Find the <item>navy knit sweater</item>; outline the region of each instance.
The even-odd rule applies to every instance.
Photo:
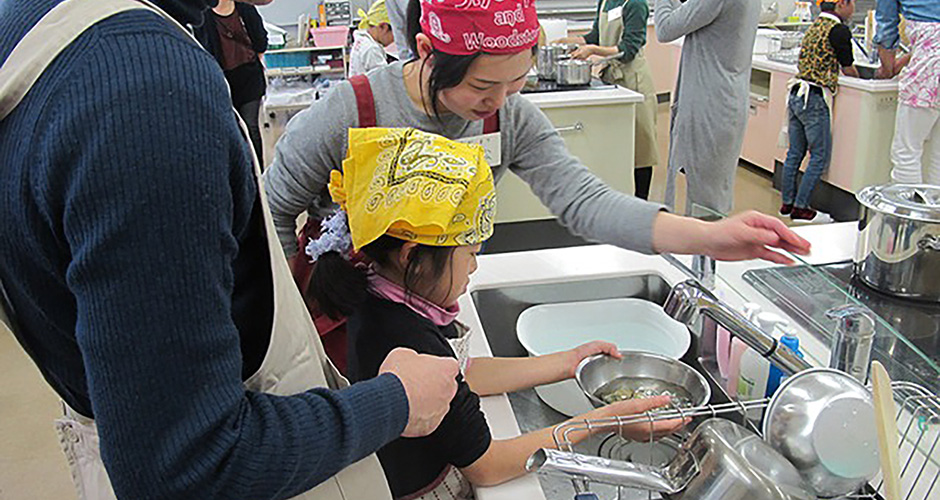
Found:
[[[406,425],[408,407],[401,381],[388,374],[341,391],[319,389],[287,398],[244,391],[242,380],[259,365],[267,346],[272,310],[268,255],[247,147],[238,130],[220,67],[210,55],[151,12],[126,12],[94,26],[58,57],[15,111],[0,123],[0,275],[19,323],[18,338],[55,390],[76,410],[97,419],[103,458],[119,499],[286,498],[302,492],[397,437]],[[1,0],[0,5],[0,62],[26,32],[56,0]],[[198,23],[206,0],[166,0],[157,2],[183,22]]]

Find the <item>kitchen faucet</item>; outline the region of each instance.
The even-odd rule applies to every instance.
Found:
[[[692,267],[690,268],[671,254],[667,253],[662,253],[661,257],[675,267],[694,280],[700,283],[708,290],[715,288],[716,264],[714,259],[709,256],[696,254],[692,256]]]
[[[871,311],[861,305],[848,304],[828,310],[826,316],[839,321],[831,343],[829,367],[845,372],[863,384],[867,383],[869,372],[874,335],[874,324]]]
[[[809,363],[798,356],[790,349],[765,332],[727,304],[721,301],[702,284],[693,280],[688,280],[674,286],[670,292],[663,307],[666,314],[683,323],[690,326],[703,314],[713,320],[778,367],[787,374],[791,375],[813,367]]]

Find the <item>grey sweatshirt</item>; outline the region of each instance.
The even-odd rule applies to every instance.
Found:
[[[511,95],[500,112],[501,164],[493,169],[497,183],[508,169],[525,181],[537,196],[570,231],[585,238],[646,253],[652,253],[652,227],[655,216],[664,207],[613,190],[569,153],[562,139],[544,114],[534,105],[521,96]],[[287,255],[292,257],[298,250],[295,233],[295,220],[306,209],[311,215],[324,216],[333,206],[326,187],[331,169],[340,170],[347,151],[347,129],[358,126],[358,115],[354,93],[349,82],[343,82],[322,99],[292,118],[276,147],[274,161],[264,175],[265,188],[280,241]],[[483,121],[467,121],[452,113],[438,118],[428,116],[411,101],[403,81],[403,61],[370,72],[368,76],[374,95],[378,127],[411,127],[456,139],[482,135]]]
[[[687,201],[727,215],[733,207],[734,179],[747,125],[752,58],[761,3],[756,0],[689,0],[683,3],[678,0],[656,0],[654,13],[657,38],[664,44],[684,36],[671,120],[667,182],[665,200],[671,205],[675,199],[676,173],[683,170],[686,174]]]

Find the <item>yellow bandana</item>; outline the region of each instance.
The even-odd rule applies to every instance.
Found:
[[[348,154],[343,163],[343,173],[332,171],[329,187],[332,198],[348,213],[348,222],[353,243],[356,251],[385,234],[404,240],[432,246],[459,246],[480,244],[492,235],[496,196],[492,172],[484,157],[482,146],[459,143],[440,136],[409,128],[354,128],[349,130]]]

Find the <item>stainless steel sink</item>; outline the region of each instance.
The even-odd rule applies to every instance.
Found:
[[[615,298],[639,298],[663,305],[671,286],[658,274],[641,275],[603,279],[498,288],[475,291],[470,294],[480,317],[483,328],[494,356],[507,357],[525,357],[527,353],[516,337],[516,323],[519,316],[525,309],[535,305],[553,303],[596,300]]]
[[[488,343],[494,356],[507,357],[525,357],[527,353],[516,337],[516,322],[520,314],[530,306],[551,303],[598,300],[614,298],[640,298],[660,305],[664,303],[672,286],[656,273],[622,277],[496,288],[472,292],[471,296],[481,321]],[[527,432],[562,423],[567,418],[541,402],[533,389],[508,394],[514,414],[522,432]],[[704,375],[709,382],[712,393],[711,403],[718,404],[728,402],[729,398],[712,373],[718,371],[712,356],[705,356],[704,365],[712,367],[707,370],[700,359],[699,335],[693,332],[691,347],[682,360]],[[547,499],[573,499],[574,489],[569,481],[543,476],[539,478]],[[581,452],[597,455],[602,444],[602,437],[582,443],[579,447]],[[632,490],[621,498],[648,498],[647,492]]]

